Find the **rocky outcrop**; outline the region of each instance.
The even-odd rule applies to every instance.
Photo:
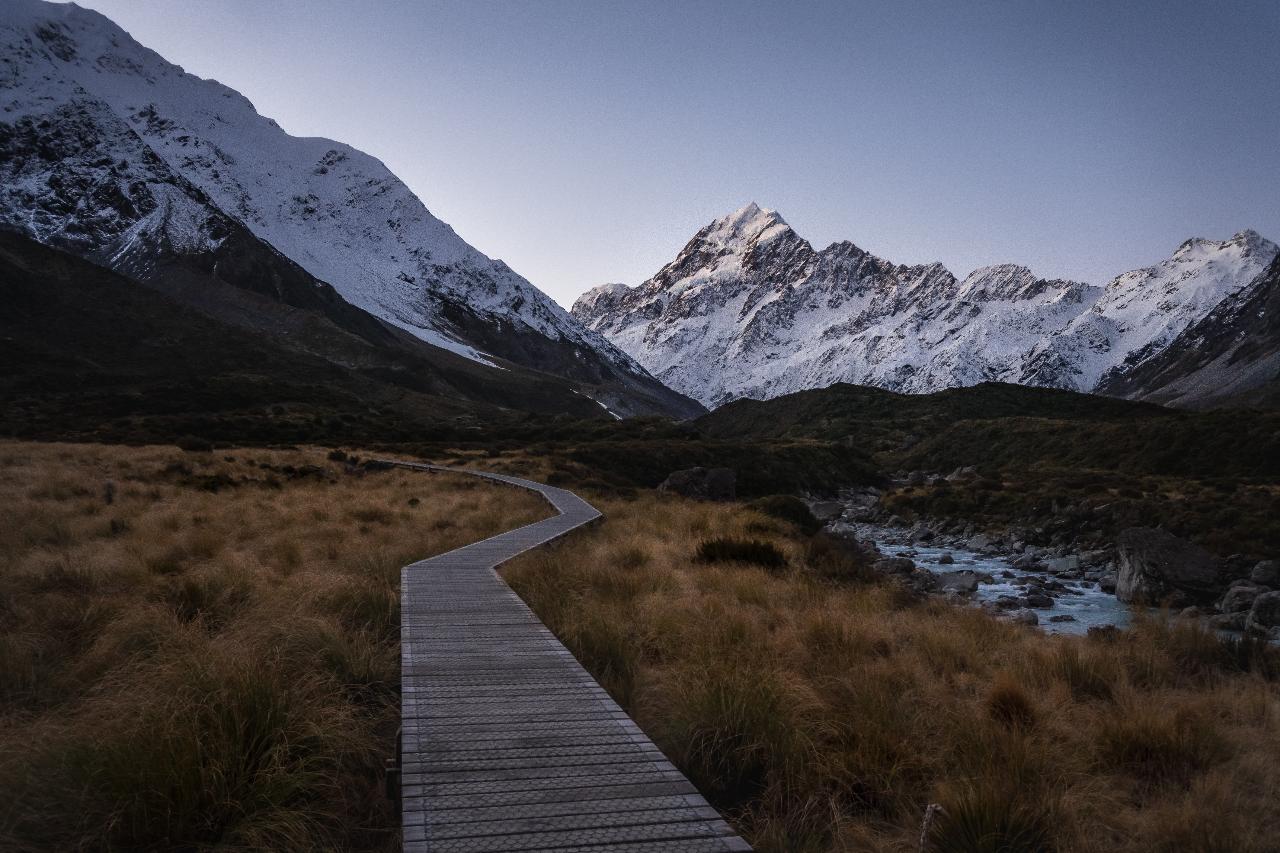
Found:
[[[1252,583],[1275,588],[1280,586],[1280,560],[1265,560],[1257,563],[1251,570],[1250,579]]]
[[[1249,583],[1231,586],[1218,604],[1218,609],[1225,614],[1248,612],[1259,595],[1267,592],[1266,588]]]
[[[736,492],[736,473],[731,469],[694,467],[673,472],[659,485],[658,490],[662,492],[678,494],[685,497],[708,500],[725,501],[734,499]]]
[[[1148,528],[1130,528],[1121,532],[1117,540],[1117,558],[1119,569],[1115,594],[1123,602],[1152,604],[1169,603],[1176,606],[1212,602],[1222,592],[1219,561],[1205,550],[1160,529]]]
[[[1254,600],[1245,623],[1245,628],[1252,632],[1270,635],[1280,633],[1280,591],[1274,591],[1261,594]]]

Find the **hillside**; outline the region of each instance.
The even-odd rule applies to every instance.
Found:
[[[1122,528],[1136,526],[1162,526],[1224,555],[1244,553],[1263,557],[1280,549],[1280,523],[1273,510],[1280,497],[1280,413],[1243,410],[1192,412],[1065,391],[989,383],[925,395],[905,395],[844,384],[764,401],[735,401],[695,421],[696,430],[725,441],[804,440],[869,454],[881,471],[900,480],[883,504],[906,519],[924,515],[997,529],[1040,528],[1065,541],[1081,539],[1090,544],[1108,545]],[[973,476],[947,480],[944,476],[968,466],[977,470]],[[924,473],[908,483],[907,472]]]
[[[336,141],[291,136],[235,90],[188,73],[141,45],[103,15],[70,4],[10,0],[0,21],[0,93],[0,224],[140,280],[151,280],[170,258],[207,258],[233,238],[238,251],[252,241],[284,257],[350,305],[414,337],[498,372],[507,361],[578,382],[581,391],[620,414],[663,413],[684,416],[700,413],[700,406],[670,391],[598,334],[587,330],[523,277],[468,245],[377,159]]]
[[[466,424],[504,419],[517,410],[591,418],[607,417],[598,405],[561,379],[516,367],[496,371],[403,334],[306,281],[290,281],[291,265],[276,256],[234,250],[233,241],[221,244],[228,256],[206,258],[215,273],[189,262],[162,265],[145,285],[12,233],[0,231],[0,298],[7,308],[0,317],[0,400],[4,400],[0,428],[7,435],[46,438],[78,437],[133,442],[191,436],[209,440],[324,440],[420,438],[432,431],[447,434]],[[276,289],[269,295],[231,283]]]

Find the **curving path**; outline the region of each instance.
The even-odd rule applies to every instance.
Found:
[[[494,571],[500,563],[602,517],[598,510],[569,491],[510,476],[397,461],[406,468],[464,473],[538,492],[557,510],[558,515],[402,568],[402,739],[401,794],[404,850],[437,852],[578,851],[582,853],[708,853],[750,850]]]

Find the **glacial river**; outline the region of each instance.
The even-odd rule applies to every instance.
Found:
[[[967,570],[992,575],[993,583],[979,583],[976,593],[968,597],[973,603],[994,602],[1001,596],[1024,596],[1027,592],[1026,586],[1016,584],[1017,579],[1030,577],[1060,581],[1068,590],[1050,593],[1055,599],[1053,607],[1033,609],[1039,620],[1039,627],[1049,633],[1084,634],[1090,627],[1112,625],[1123,628],[1130,624],[1133,612],[1112,594],[1101,591],[1093,581],[1057,578],[1047,573],[1013,568],[1007,558],[976,553],[953,547],[935,547],[925,543],[903,544],[887,530],[865,527],[860,533],[860,538],[873,540],[886,556],[906,556],[922,569],[938,574]],[[950,554],[955,562],[947,565],[940,561],[944,554]],[[1054,616],[1071,616],[1073,621],[1051,621]],[[1011,573],[1013,577],[1002,577],[1006,573]]]

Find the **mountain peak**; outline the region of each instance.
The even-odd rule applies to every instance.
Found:
[[[1252,229],[1245,229],[1238,232],[1229,239],[1220,241],[1199,237],[1193,237],[1186,240],[1176,249],[1171,259],[1178,261],[1190,261],[1201,260],[1208,256],[1225,252],[1247,256],[1254,254],[1275,255],[1280,249],[1277,245]]]
[[[707,241],[725,245],[741,241],[750,242],[765,242],[790,231],[790,227],[776,211],[761,207],[753,201],[732,213],[713,222],[705,231],[704,237]]]

